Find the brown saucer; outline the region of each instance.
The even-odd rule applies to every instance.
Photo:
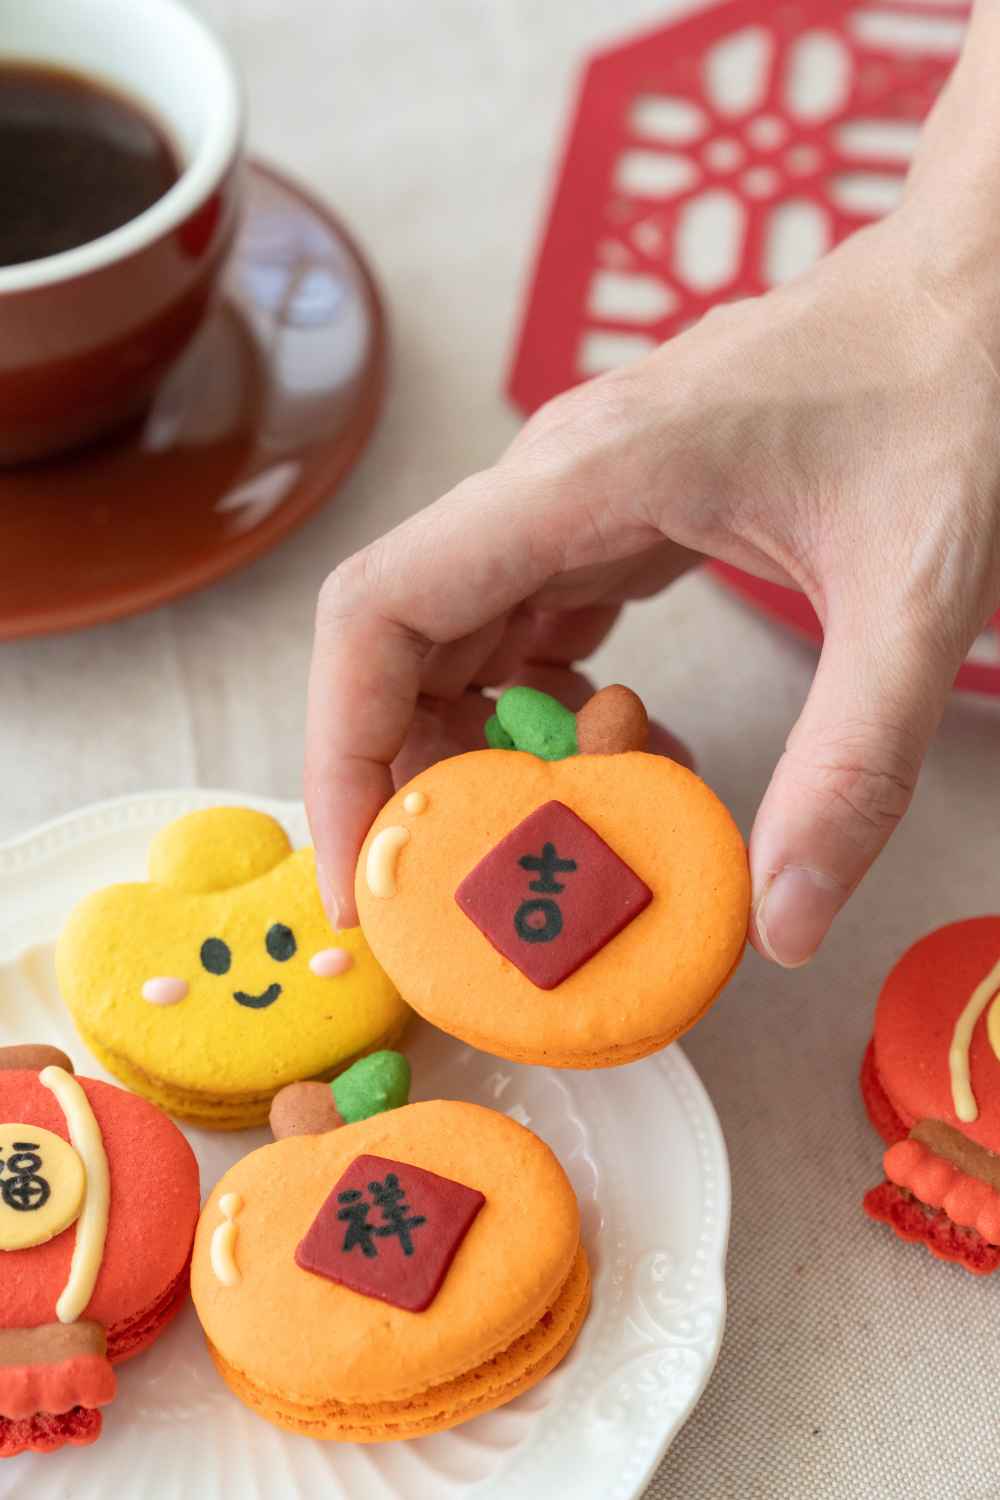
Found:
[[[141,424],[59,461],[0,471],[0,639],[21,638],[100,624],[169,602],[232,573],[276,545],[327,501],[366,447],[378,413],[386,366],[385,325],[379,298],[359,252],[328,210],[278,174],[255,163],[247,169],[245,220],[222,280],[222,297],[166,380]]]

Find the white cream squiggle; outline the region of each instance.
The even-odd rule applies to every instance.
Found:
[[[976,987],[956,1023],[949,1053],[952,1098],[956,1114],[963,1123],[972,1123],[977,1119],[979,1110],[971,1085],[969,1065],[969,1050],[975,1026],[990,1000],[1000,992],[1000,960],[982,982]],[[995,1025],[992,1012],[988,1024],[990,1042],[996,1054],[1000,1059],[1000,1017]]]
[[[240,1285],[242,1278],[234,1256],[238,1227],[233,1221],[245,1206],[242,1196],[236,1193],[226,1193],[219,1199],[218,1209],[226,1217],[214,1230],[210,1248],[210,1263],[217,1279],[224,1287],[231,1288]]]
[[[69,1278],[56,1306],[57,1317],[61,1323],[75,1323],[90,1301],[103,1259],[110,1203],[110,1174],[101,1132],[88,1099],[78,1080],[57,1065],[49,1065],[40,1072],[39,1081],[53,1092],[66,1118],[72,1145],[83,1161],[87,1182],[83,1206],[76,1227],[76,1237]]]
[[[380,830],[369,847],[366,864],[366,879],[371,894],[382,899],[395,896],[397,887],[396,874],[396,863],[399,852],[410,839],[410,831],[403,826],[389,826]]]

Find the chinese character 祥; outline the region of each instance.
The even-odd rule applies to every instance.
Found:
[[[338,1203],[349,1205],[338,1212],[337,1217],[339,1221],[346,1221],[349,1225],[342,1246],[343,1252],[349,1252],[356,1245],[360,1245],[363,1255],[373,1259],[378,1253],[373,1241],[374,1226],[367,1224],[367,1216],[371,1205],[362,1199],[361,1191],[349,1190],[338,1194]]]
[[[406,1191],[400,1188],[396,1174],[388,1173],[383,1183],[371,1182],[369,1188],[376,1205],[381,1208],[383,1219],[390,1222],[374,1230],[377,1237],[398,1236],[404,1254],[408,1256],[414,1254],[410,1230],[426,1223],[426,1216],[404,1217],[410,1211],[409,1206],[401,1203]]]
[[[404,1255],[411,1256],[415,1253],[410,1231],[427,1222],[426,1217],[421,1215],[406,1216],[411,1208],[401,1201],[405,1196],[405,1190],[400,1188],[397,1174],[388,1173],[383,1182],[373,1181],[367,1185],[374,1201],[370,1204],[357,1189],[338,1193],[338,1202],[346,1206],[338,1210],[337,1219],[349,1225],[341,1249],[349,1253],[357,1244],[365,1257],[374,1258],[378,1253],[373,1239],[397,1236]],[[382,1220],[388,1221],[381,1225],[369,1224],[367,1216],[372,1207],[381,1209]]]

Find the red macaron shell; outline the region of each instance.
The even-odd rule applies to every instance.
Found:
[[[901,958],[886,979],[876,1007],[874,1031],[874,1060],[879,1080],[907,1130],[924,1118],[945,1122],[992,1152],[1000,1151],[1000,1060],[994,1055],[987,1033],[988,1004],[974,1029],[969,1054],[971,1086],[980,1112],[974,1123],[959,1121],[952,1098],[949,1056],[955,1025],[976,988],[1000,960],[1000,917],[992,916],[964,920],[938,929],[918,941]]]
[[[199,1173],[195,1156],[181,1132],[151,1103],[118,1087],[79,1077],[100,1128],[109,1165],[111,1184],[109,1220],[103,1260],[92,1297],[81,1317],[100,1321],[106,1327],[110,1359],[122,1358],[146,1346],[181,1304],[175,1290],[184,1282],[200,1205]],[[0,1252],[0,1328],[33,1327],[56,1321],[56,1303],[68,1280],[77,1229],[72,1226],[45,1244],[25,1249]],[[38,1125],[69,1141],[66,1119],[53,1092],[41,1084],[35,1071],[0,1071],[0,1119]],[[123,1326],[141,1327],[152,1336],[130,1340],[132,1347],[115,1349],[115,1334]]]
[[[908,1137],[910,1128],[902,1120],[885,1091],[875,1063],[874,1040],[872,1036],[864,1055],[860,1077],[860,1083],[863,1101],[870,1121],[887,1145],[892,1145]]]

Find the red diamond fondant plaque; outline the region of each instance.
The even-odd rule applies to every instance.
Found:
[[[455,900],[497,951],[510,960],[538,989],[553,990],[623,929],[653,899],[650,889],[586,822],[565,805],[553,799],[528,816],[478,863],[456,890]]]
[[[427,1170],[371,1155],[357,1156],[333,1188],[296,1251],[295,1260],[302,1269],[410,1312],[422,1312],[433,1300],[460,1245],[486,1198],[482,1193]]]

